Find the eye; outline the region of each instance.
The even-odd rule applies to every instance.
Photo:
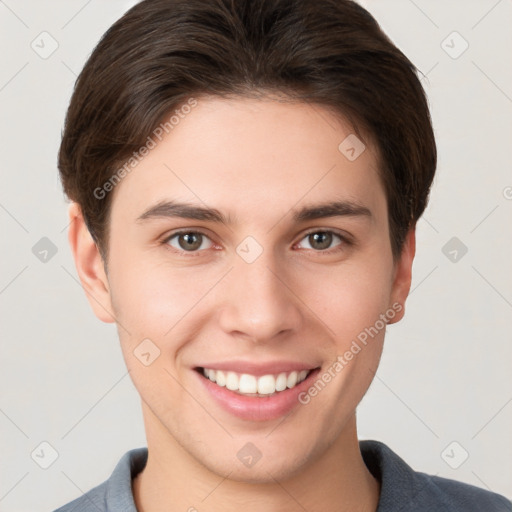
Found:
[[[337,238],[340,242],[333,247],[337,247],[343,245],[349,245],[349,241],[343,236],[333,231],[325,230],[326,231],[319,230],[313,231],[307,234],[302,240],[306,240],[309,245],[308,249],[312,249],[318,252],[328,252],[325,250],[331,248],[333,241]]]
[[[179,251],[196,252],[200,249],[207,249],[212,247],[213,245],[212,241],[203,233],[196,231],[181,231],[173,234],[165,239],[164,243],[169,245]]]

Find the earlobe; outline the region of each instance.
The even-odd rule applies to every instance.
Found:
[[[415,254],[416,245],[415,240],[415,226],[412,226],[409,230],[403,245],[401,254],[399,260],[396,262],[395,267],[390,304],[397,313],[388,323],[391,324],[398,322],[403,318],[405,311],[405,303],[409,294],[412,278],[412,267]]]
[[[68,211],[70,223],[68,237],[78,275],[89,302],[96,316],[101,320],[108,323],[116,322],[113,315],[111,298],[108,280],[101,255],[85,223],[80,207],[77,203],[73,202],[69,207]]]

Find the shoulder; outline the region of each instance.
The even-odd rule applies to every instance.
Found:
[[[53,512],[137,512],[135,507],[132,490],[132,480],[144,467],[146,463],[148,453],[147,448],[139,448],[128,451],[124,454],[117,464],[110,477],[104,482],[90,490],[78,498],[63,506]]]
[[[401,510],[409,512],[429,512],[433,510],[440,512],[512,512],[512,503],[503,496],[481,488],[453,480],[430,475],[415,471],[385,444],[375,441],[360,441],[360,447],[362,456],[369,470],[381,483],[381,493],[377,512],[383,512],[396,511],[397,502],[401,505]]]
[[[426,485],[426,489],[431,500],[436,500],[440,503],[445,503],[449,506],[446,510],[474,512],[479,512],[484,510],[490,512],[512,512],[512,503],[503,496],[487,490],[471,485],[445,478],[427,475],[423,473],[417,473],[418,478],[422,478]]]
[[[53,512],[100,512],[107,511],[106,498],[108,484],[108,480],[88,491],[80,497],[57,509]]]

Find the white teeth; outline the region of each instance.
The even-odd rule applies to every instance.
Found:
[[[282,391],[286,389],[287,385],[287,377],[286,373],[281,373],[282,374],[279,374],[277,380],[276,378],[275,389],[277,391]]]
[[[309,373],[309,370],[293,371],[288,374],[284,372],[276,375],[267,374],[259,377],[249,374],[240,374],[230,371],[226,372],[218,370],[203,368],[203,372],[204,376],[221,387],[225,387],[231,391],[235,391],[241,394],[254,395],[254,394],[269,395],[282,391],[288,388],[292,388],[304,380]]]
[[[219,371],[216,372],[216,383],[220,386],[222,387],[226,385],[226,377],[225,373],[219,370]]]
[[[276,379],[271,375],[266,375],[259,378],[257,384],[257,392],[261,394],[270,394],[276,392]]]
[[[290,373],[287,379],[287,387],[290,388],[294,387],[296,385],[297,381],[297,376],[298,376],[296,371],[294,371]]]
[[[258,388],[258,383],[256,377],[252,375],[246,374],[242,374],[239,379],[238,390],[242,393],[256,393]]]
[[[238,390],[238,375],[233,372],[228,372],[226,376],[226,388],[230,390],[234,391]],[[214,372],[216,372],[213,370],[209,370]]]

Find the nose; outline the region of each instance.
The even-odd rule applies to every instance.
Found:
[[[228,334],[260,343],[272,340],[279,335],[284,336],[300,329],[302,318],[300,307],[301,301],[294,293],[290,276],[281,268],[276,266],[274,258],[265,252],[255,261],[249,264],[241,259],[236,261],[234,267],[226,278],[222,292],[225,298],[222,302],[219,319],[220,327]]]

